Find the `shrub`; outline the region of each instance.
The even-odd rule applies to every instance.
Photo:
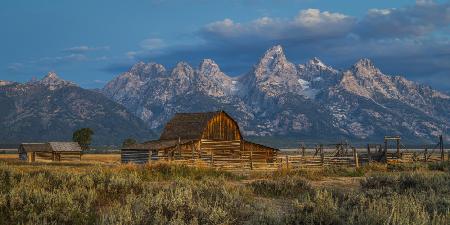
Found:
[[[262,179],[243,185],[239,177],[230,173],[204,168],[195,168],[173,164],[137,166],[131,165],[112,167],[59,166],[52,164],[34,164],[30,166],[23,164],[0,163],[0,224],[450,224],[450,174],[439,172],[406,172],[373,174],[361,181],[361,189],[344,190],[340,188],[313,188],[311,182],[305,179],[299,171],[290,171],[278,177],[268,175]],[[348,175],[351,170],[331,169],[327,173]],[[328,170],[316,170],[310,173],[323,173]]]
[[[295,197],[308,192],[312,191],[312,188],[308,181],[302,178],[294,177],[283,177],[270,180],[258,180],[250,183],[251,188],[255,194],[270,197]]]
[[[428,164],[428,169],[433,171],[434,170],[441,171],[445,171],[449,172],[450,170],[450,162],[448,161],[444,162],[435,162]]]

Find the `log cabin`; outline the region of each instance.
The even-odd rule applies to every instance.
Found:
[[[252,162],[265,162],[270,163],[274,161],[279,150],[274,148],[251,142],[244,139],[241,133],[237,122],[224,111],[219,111],[215,112],[191,113],[177,113],[165,126],[159,139],[138,144],[123,148],[121,152],[121,157],[122,163],[146,163],[153,160],[198,160],[203,161],[212,165],[224,165],[233,163]]]
[[[46,143],[23,143],[20,145],[18,151],[20,161],[21,160],[32,162],[36,161],[36,158],[47,160],[55,161],[68,160],[72,160],[76,159],[81,160],[82,151],[78,143],[74,142],[50,142]]]

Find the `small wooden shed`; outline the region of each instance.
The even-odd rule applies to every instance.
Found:
[[[142,143],[127,147],[122,149],[121,153],[123,163],[145,163],[151,160],[201,160],[210,162],[223,163],[241,162],[247,160],[251,160],[257,162],[274,162],[278,149],[254,143],[244,140],[237,123],[225,111],[218,111],[216,112],[192,113],[177,113],[166,125],[159,139]]]
[[[20,160],[25,160],[31,162],[35,162],[36,158],[55,161],[81,159],[81,155],[82,151],[78,143],[74,142],[49,142],[47,143],[22,143],[19,147],[18,151]]]

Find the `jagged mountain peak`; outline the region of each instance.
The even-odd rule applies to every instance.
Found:
[[[272,66],[276,64],[281,62],[282,63],[287,61],[284,51],[281,45],[276,45],[267,50],[264,54],[260,59],[260,61],[259,65],[270,66]]]
[[[185,71],[183,72],[189,71],[193,71],[193,69],[190,64],[187,64],[189,63],[183,61],[179,61],[173,69],[172,71],[172,75],[174,72],[178,72]]]
[[[278,45],[267,50],[249,72],[237,78],[231,78],[219,70],[219,65],[210,59],[204,59],[189,73],[191,66],[181,61],[168,75],[142,81],[134,76],[125,78],[105,87],[103,91],[109,97],[124,105],[131,111],[145,121],[153,128],[160,128],[174,112],[185,111],[214,110],[224,107],[237,117],[247,135],[263,136],[268,135],[285,135],[291,133],[297,135],[319,135],[324,130],[332,131],[336,134],[359,139],[379,138],[391,132],[402,133],[408,138],[419,138],[428,140],[437,134],[448,131],[449,123],[449,97],[429,88],[425,88],[403,78],[386,75],[376,68],[371,60],[364,58],[345,70],[337,70],[326,64],[316,56],[301,65],[295,65],[288,61],[282,47]],[[387,132],[385,127],[392,127]],[[394,125],[391,121],[398,121]]]
[[[379,69],[375,67],[374,63],[370,59],[366,58],[363,58],[359,60],[352,66],[353,70],[362,74],[369,73],[380,73],[380,71]]]
[[[75,84],[69,81],[64,80],[59,77],[55,72],[50,72],[45,76],[42,79],[36,83],[43,85],[47,87],[51,90],[53,90],[61,88],[67,86],[76,86]]]
[[[178,62],[171,72],[171,76],[173,77],[177,77],[182,79],[187,77],[189,79],[193,77],[194,75],[194,70],[187,62],[181,61],[179,62]]]
[[[280,56],[284,56],[284,50],[282,46],[280,45],[276,45],[272,47],[267,50],[266,51],[264,55],[264,57],[269,57]]]
[[[199,68],[199,72],[204,75],[210,75],[218,73],[222,73],[221,72],[219,65],[216,62],[211,59],[203,59],[200,64]]]
[[[271,76],[289,77],[297,72],[294,64],[288,61],[284,53],[283,49],[280,45],[276,45],[266,51],[262,57],[260,58],[259,63],[254,66],[254,74],[258,77],[264,79]]]
[[[129,71],[132,74],[137,75],[143,78],[146,77],[153,75],[160,74],[162,74],[166,72],[166,68],[162,65],[154,62],[145,63],[141,61],[133,65]]]
[[[56,73],[52,71],[48,73],[43,79],[48,79],[55,80],[60,79]]]
[[[188,63],[184,61],[180,61],[176,64],[175,68],[192,68],[189,63]]]
[[[310,59],[307,64],[310,65],[312,65],[322,67],[328,67],[317,57],[313,57],[315,58]]]
[[[131,71],[139,70],[140,69],[146,65],[147,64],[142,61],[140,61],[138,62],[133,65],[132,66],[130,70]]]
[[[304,70],[304,69],[316,71],[327,71],[330,73],[337,73],[338,71],[331,67],[332,66],[327,65],[321,60],[317,57],[315,57],[311,59],[305,64],[301,65],[299,65],[299,69]]]

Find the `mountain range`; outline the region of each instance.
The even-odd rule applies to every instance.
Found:
[[[280,146],[287,146],[299,141],[320,142],[336,142],[344,139],[360,143],[381,142],[384,135],[400,135],[408,143],[434,143],[440,134],[448,134],[450,130],[450,96],[424,85],[410,81],[400,76],[386,75],[368,59],[361,59],[347,69],[335,69],[315,57],[304,64],[296,65],[287,59],[281,46],[277,45],[267,50],[248,72],[238,77],[232,77],[222,72],[219,65],[210,59],[205,59],[195,68],[185,62],[178,62],[174,68],[167,69],[161,64],[139,62],[109,82],[100,90],[85,90],[70,82],[59,79],[55,74],[51,73],[41,80],[22,84],[0,80],[0,103],[4,106],[0,112],[1,138],[10,141],[66,138],[76,127],[91,127],[97,130],[98,143],[116,143],[125,137],[135,137],[139,139],[150,139],[160,132],[166,122],[177,112],[191,112],[224,110],[237,120],[244,135],[254,138],[273,142]]]
[[[166,121],[176,112],[224,110],[237,119],[245,135],[256,137],[292,137],[298,140],[339,140],[346,139],[363,142],[378,141],[385,135],[400,135],[405,139],[412,142],[435,142],[438,135],[450,132],[450,96],[426,86],[416,83],[399,76],[384,75],[369,59],[361,59],[348,69],[336,70],[315,57],[304,64],[296,65],[287,59],[280,45],[269,48],[248,73],[238,77],[228,77],[212,59],[204,59],[196,69],[185,62],[179,62],[173,69],[166,69],[162,64],[138,62],[128,71],[118,76],[104,86],[102,92],[109,98],[123,105],[135,115],[142,119],[154,130],[159,131]]]
[[[0,110],[0,143],[13,143],[47,141],[64,141],[71,140],[73,132],[77,129],[84,127],[88,127],[94,130],[94,144],[109,145],[118,145],[126,138],[133,137],[144,140],[154,136],[150,129],[143,125],[142,120],[128,112],[126,108],[105,97],[103,94],[81,88],[75,84],[61,79],[54,73],[50,73],[41,80],[28,82],[24,84],[4,81],[0,82],[0,102],[2,106]]]

